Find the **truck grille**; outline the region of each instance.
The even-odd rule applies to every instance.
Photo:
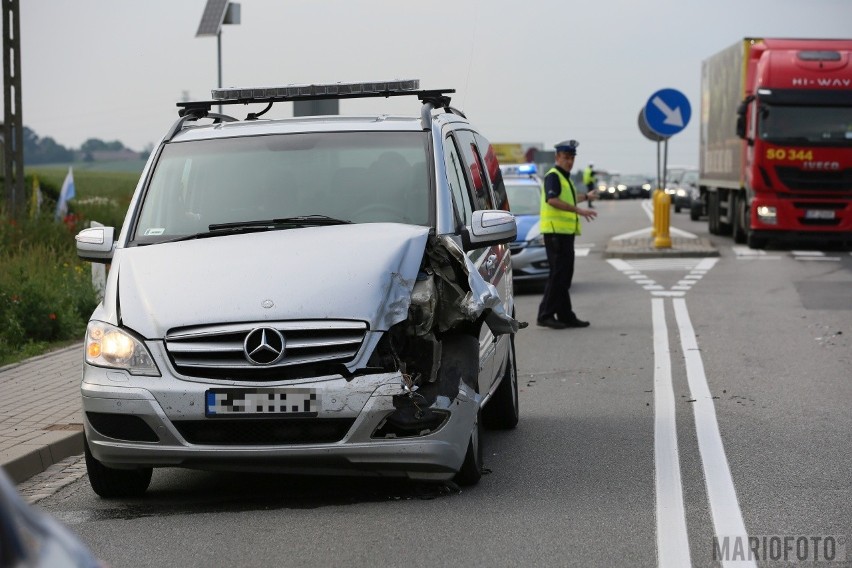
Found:
[[[794,190],[835,192],[840,191],[852,192],[852,168],[839,171],[804,171],[794,167],[784,167],[780,166],[775,168],[776,173],[781,182],[789,189]]]
[[[215,325],[171,330],[165,339],[166,349],[176,370],[187,376],[252,381],[310,377],[339,373],[344,370],[343,364],[353,359],[362,345],[367,329],[366,323],[341,320],[314,320],[308,321],[266,322]],[[283,356],[272,364],[253,364],[247,357],[244,346],[248,335],[259,328],[275,329],[284,337]]]

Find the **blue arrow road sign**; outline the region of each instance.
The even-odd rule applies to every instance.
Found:
[[[648,127],[654,132],[661,136],[668,137],[678,133],[685,128],[689,121],[691,114],[691,108],[688,100],[684,94],[674,89],[663,89],[654,93],[648,100],[644,108],[645,119]]]

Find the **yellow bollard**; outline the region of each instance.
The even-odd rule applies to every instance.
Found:
[[[651,238],[655,238],[657,233],[656,224],[656,217],[657,203],[661,190],[658,188],[653,191],[652,196],[652,210],[654,219],[650,233]]]
[[[670,236],[670,221],[671,197],[664,190],[658,189],[653,201],[654,205],[654,227],[652,232],[654,237],[654,248],[671,248],[672,244]]]

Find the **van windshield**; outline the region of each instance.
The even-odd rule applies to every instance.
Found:
[[[135,227],[133,242],[139,244],[163,241],[207,231],[214,225],[306,216],[322,216],[356,223],[391,222],[428,226],[430,222],[430,183],[427,132],[330,132],[244,137],[171,143],[166,145],[158,160]]]

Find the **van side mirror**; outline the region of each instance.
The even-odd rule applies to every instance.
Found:
[[[512,213],[501,210],[480,210],[473,212],[470,225],[462,231],[463,249],[467,251],[492,245],[506,243],[515,240],[517,233],[516,219]]]
[[[740,138],[746,140],[751,146],[754,141],[747,138],[746,123],[747,106],[756,98],[751,94],[743,100],[737,108],[736,131],[736,135]]]
[[[115,231],[114,227],[92,227],[80,231],[75,237],[78,256],[84,260],[107,264],[111,262],[114,249],[114,237]]]

